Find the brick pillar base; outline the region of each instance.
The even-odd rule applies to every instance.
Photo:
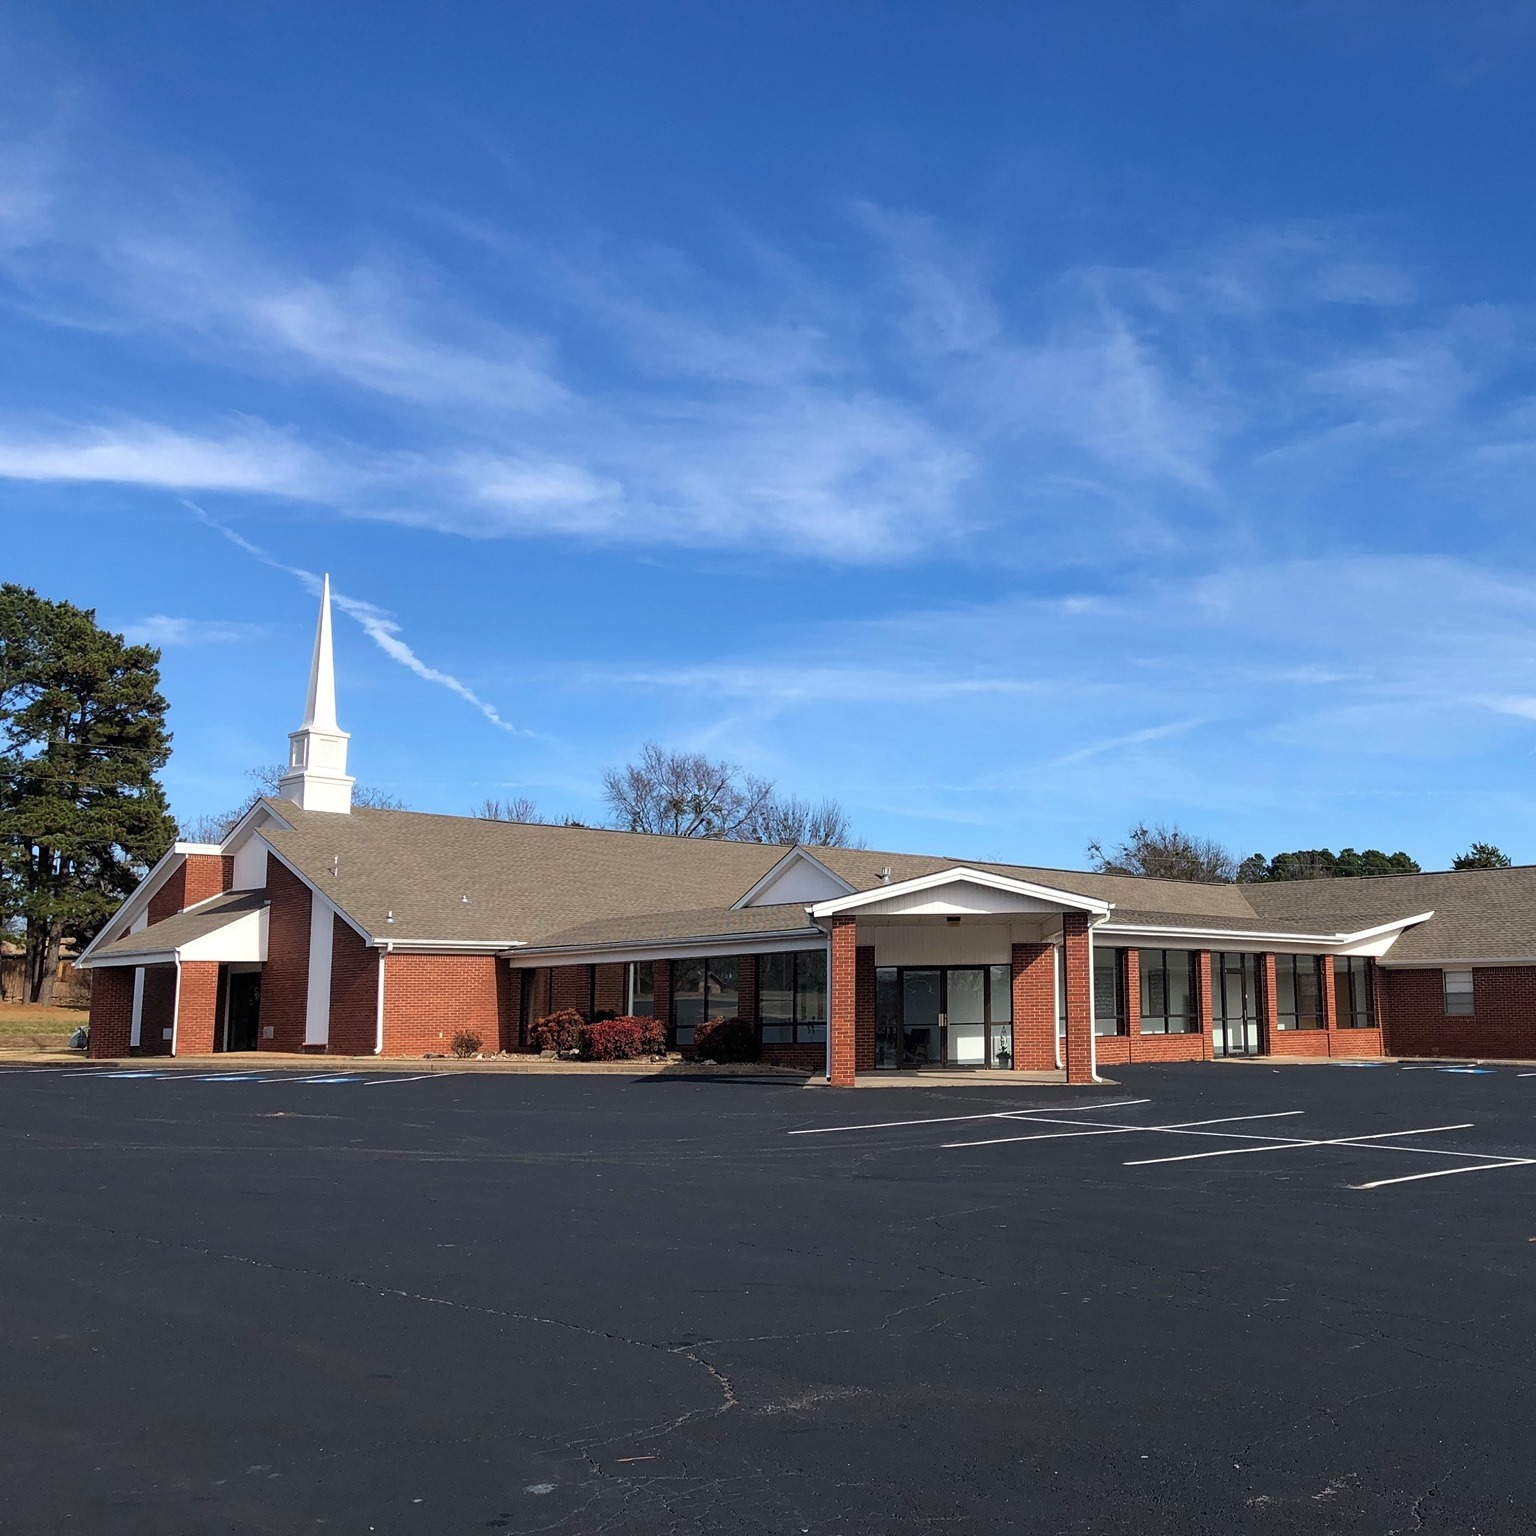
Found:
[[[840,1087],[854,1087],[856,1078],[857,1015],[857,919],[850,916],[836,916],[831,919],[831,971],[829,982],[830,1084]]]
[[[181,967],[174,1041],[175,1052],[179,1055],[205,1055],[214,1053],[218,1015],[220,965],[215,961],[184,962]]]
[[[98,1058],[124,1057],[129,1053],[130,1045],[135,970],[132,966],[95,969],[91,974],[88,1056]]]
[[[1063,918],[1063,940],[1065,952],[1066,998],[1066,1068],[1068,1083],[1085,1084],[1094,1082],[1093,1059],[1093,1025],[1091,1011],[1091,959],[1087,917],[1079,913],[1068,913]]]

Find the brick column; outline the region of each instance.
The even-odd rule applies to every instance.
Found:
[[[833,916],[831,920],[831,972],[829,979],[830,1082],[833,1086],[851,1087],[855,1086],[857,1023],[857,962],[856,951],[857,919],[851,916]]]
[[[670,1039],[671,1019],[671,961],[666,959],[653,961],[653,1003],[654,1017],[659,1020]]]
[[[1091,995],[1091,964],[1087,916],[1080,913],[1067,913],[1063,919],[1063,938],[1065,953],[1066,1001],[1066,1069],[1068,1083],[1080,1084],[1093,1082]]]
[[[758,970],[759,958],[756,954],[737,956],[737,977],[738,999],[736,1014],[742,1021],[756,1027],[759,1016],[758,987]]]
[[[1214,1002],[1211,952],[1202,950],[1196,953],[1199,1022],[1202,1038],[1202,1059],[1211,1060],[1214,1056],[1213,1025],[1214,1021]]]
[[[876,1047],[875,1033],[876,989],[876,966],[874,945],[856,947],[855,1024],[855,1062],[857,1071],[873,1071],[875,1067]]]
[[[1015,1070],[1052,1070],[1055,1064],[1055,946],[1050,944],[1016,943],[1011,946],[1013,1033],[1013,1065]]]
[[[129,1054],[135,969],[128,966],[95,969],[91,973],[88,1056],[95,1058],[125,1057]]]
[[[174,1046],[177,1055],[191,1056],[212,1054],[215,1049],[219,1008],[219,964],[214,961],[182,963],[177,994]]]
[[[1339,1047],[1336,987],[1332,956],[1323,956],[1319,958],[1320,974],[1320,988],[1326,1036],[1327,1054],[1333,1056]]]
[[[1260,991],[1261,1048],[1265,1054],[1276,1054],[1279,1033],[1278,1021],[1276,966],[1274,953],[1262,953],[1259,958],[1259,967],[1262,980]]]
[[[1139,949],[1126,949],[1124,953],[1124,972],[1123,979],[1127,1037],[1127,1062],[1135,1061],[1135,1043],[1140,1036],[1141,1006],[1140,984],[1141,974]]]

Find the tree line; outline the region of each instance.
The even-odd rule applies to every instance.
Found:
[[[1218,883],[1251,883],[1420,873],[1422,866],[1407,853],[1345,847],[1336,853],[1326,848],[1298,850],[1267,856],[1256,853],[1241,858],[1220,842],[1170,825],[1137,823],[1119,843],[1107,848],[1101,841],[1089,843],[1087,853],[1096,872]],[[1512,860],[1493,843],[1475,842],[1452,862],[1455,870],[1511,868]]]

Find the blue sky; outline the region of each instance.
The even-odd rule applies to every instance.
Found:
[[[341,707],[357,774],[423,809],[465,813],[487,795],[529,794],[548,812],[601,817],[600,774],[651,739],[728,756],[804,795],[839,797],[870,845],[1069,865],[1140,818],[1176,822],[1245,853],[1324,845],[1401,847],[1438,866],[1477,838],[1536,862],[1536,88],[1536,4],[1348,1],[1030,4],[594,3],[158,6],[17,1],[0,24],[0,485],[5,577],[96,608],[103,622],[161,645],[177,746],[166,784],[186,817],[237,801],[247,766],[277,758],[301,708],[314,601],[296,571],[329,571],[349,607],[337,635]]]

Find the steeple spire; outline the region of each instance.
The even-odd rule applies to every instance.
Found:
[[[329,575],[323,577],[322,595],[313,651],[303,729],[317,729],[334,733],[339,731],[336,715],[334,666]]]
[[[336,715],[334,663],[329,576],[324,577],[303,722],[299,730],[291,733],[288,769],[279,782],[278,795],[305,809],[349,814],[354,780],[346,774],[348,734],[340,730]]]

